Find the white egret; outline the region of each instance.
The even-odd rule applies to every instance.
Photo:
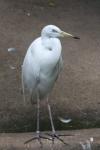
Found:
[[[24,91],[24,86],[26,86],[30,93],[32,101],[37,100],[37,131],[36,129],[37,136],[25,142],[27,143],[33,140],[38,139],[40,142],[41,145],[41,138],[45,138],[50,139],[50,138],[45,137],[40,134],[39,117],[40,109],[39,111],[40,106],[39,102],[46,97],[47,101],[48,108],[49,114],[52,129],[52,133],[51,135],[53,143],[55,138],[56,138],[60,140],[61,142],[65,143],[56,133],[54,126],[54,125],[51,112],[51,108],[48,101],[48,96],[52,89],[58,77],[62,67],[62,48],[61,43],[59,39],[61,37],[71,37],[76,39],[80,39],[79,38],[63,31],[59,28],[53,25],[48,25],[44,27],[41,32],[41,36],[32,42],[28,49],[25,57],[23,62],[22,69],[22,73],[23,93]]]

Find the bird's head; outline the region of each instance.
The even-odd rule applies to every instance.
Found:
[[[54,25],[48,25],[46,26],[42,29],[41,35],[44,37],[53,38],[66,37],[71,37],[77,39],[81,39],[78,37],[63,31],[61,29]]]

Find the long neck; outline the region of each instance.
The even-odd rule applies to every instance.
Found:
[[[59,43],[58,46],[60,44],[60,40],[57,38],[53,38],[45,36],[42,36],[41,38],[43,46],[50,50],[51,49],[55,49],[56,44]]]
[[[53,38],[41,37],[42,43],[44,47],[48,50],[54,52],[52,53],[56,53],[56,56],[58,53],[58,56],[60,52],[61,53],[62,48],[60,40],[57,38]]]
[[[48,48],[52,46],[51,42],[51,38],[45,37],[47,36],[42,36],[41,39],[42,39],[42,43],[44,46],[44,47]]]

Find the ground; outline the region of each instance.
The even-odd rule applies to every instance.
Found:
[[[63,137],[62,138],[68,145],[66,146],[56,140],[54,145],[54,149],[65,150],[63,149],[70,150],[99,150],[100,148],[100,130],[98,129],[85,130],[87,129],[83,130],[69,131],[63,131],[58,133],[65,134],[69,135],[71,136]],[[33,150],[40,149],[40,146],[37,141],[29,143],[26,145],[24,145],[24,142],[29,139],[33,136],[35,136],[35,134],[31,133],[23,133],[21,134],[17,133],[10,134],[12,133],[6,134],[2,133],[4,134],[0,134],[0,149],[3,150],[22,150],[27,149],[27,150],[31,149]],[[44,140],[42,140],[43,144],[43,149],[46,150],[51,149],[52,145],[50,141]],[[91,142],[91,149],[82,149],[82,144],[85,144],[88,139],[88,142],[90,138],[93,139],[93,142]]]
[[[30,44],[36,37],[40,36],[40,32],[43,27],[48,24],[54,24],[58,26],[65,31],[76,35],[80,36],[80,40],[78,41],[70,39],[62,39],[63,50],[64,68],[51,95],[50,101],[52,108],[55,124],[57,129],[68,129],[81,128],[100,127],[100,60],[100,41],[99,43],[100,37],[99,31],[100,29],[100,10],[99,8],[100,4],[99,0],[94,1],[92,0],[85,1],[79,0],[81,1],[76,0],[74,1],[70,0],[66,1],[48,1],[44,2],[43,0],[34,1],[36,0],[0,0],[0,132],[16,132],[31,131],[35,130],[36,112],[36,105],[31,105],[29,98],[24,104],[21,89],[21,67],[23,59],[27,49]],[[45,101],[41,101],[41,126],[42,130],[50,129],[50,126],[48,124],[48,116],[45,112],[47,111]],[[60,123],[58,119],[59,116],[63,117],[67,117],[72,119],[72,123],[68,125]],[[8,52],[8,48],[12,47],[16,48],[16,52]]]
[[[30,44],[36,37],[40,36],[40,32],[43,27],[48,24],[54,24],[62,29],[67,32],[80,36],[80,40],[79,41],[68,39],[62,39],[63,50],[64,68],[51,95],[50,101],[54,118],[56,129],[68,129],[83,128],[100,127],[100,59],[100,32],[100,1],[98,0],[92,1],[94,0],[73,0],[57,0],[53,1],[33,0],[0,0],[0,132],[3,132],[0,136],[0,149],[14,149],[16,150],[25,149],[24,145],[24,141],[31,137],[32,133],[4,134],[4,132],[20,132],[31,131],[35,130],[36,112],[36,105],[31,104],[28,98],[26,102],[23,102],[22,94],[21,89],[21,67],[23,59],[27,49]],[[75,135],[64,138],[71,146],[67,148],[73,150],[76,149],[82,149],[80,142],[84,142],[90,138],[90,137],[94,137],[93,149],[100,149],[100,133],[100,129],[93,129],[87,130],[66,131],[66,133],[73,134]],[[47,112],[45,101],[41,101],[41,126],[42,130],[50,129]],[[71,118],[72,122],[67,125],[60,122],[58,119],[59,116]],[[16,52],[8,52],[8,48],[12,48],[11,47],[16,49]],[[34,148],[36,149],[36,147],[29,146],[29,149]],[[48,149],[48,142],[46,149]],[[64,148],[60,145],[62,149],[66,149]],[[54,149],[58,149],[58,145],[57,147]]]

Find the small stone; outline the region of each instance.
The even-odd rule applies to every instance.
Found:
[[[8,48],[8,52],[13,52],[17,51],[16,48]]]
[[[9,65],[10,69],[15,70],[16,68],[14,66],[10,65],[10,67]]]
[[[27,13],[27,16],[30,16],[30,13]]]

